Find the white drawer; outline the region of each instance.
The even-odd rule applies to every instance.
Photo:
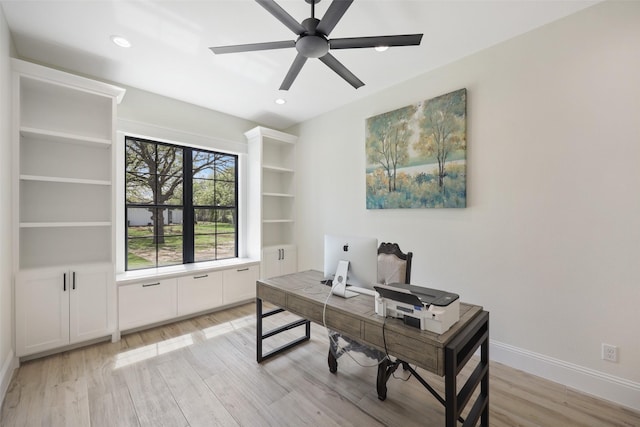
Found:
[[[177,312],[178,316],[194,313],[214,308],[222,305],[223,297],[223,274],[220,270],[213,272],[205,272],[188,276],[181,277],[177,279]]]
[[[125,330],[146,325],[176,317],[176,279],[166,279],[164,280],[152,280],[145,282],[128,285],[119,286],[119,330]]]
[[[255,265],[248,267],[242,267],[223,271],[223,281],[224,285],[223,296],[223,300],[224,304],[229,304],[231,303],[255,298],[256,284],[259,274],[259,267]]]

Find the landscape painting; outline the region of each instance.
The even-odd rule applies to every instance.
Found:
[[[366,122],[366,209],[431,208],[466,208],[466,89],[461,89],[441,96],[368,118]]]

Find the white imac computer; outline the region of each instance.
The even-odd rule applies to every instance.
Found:
[[[363,293],[375,295],[373,287],[377,281],[377,256],[378,243],[376,238],[348,236],[324,235],[324,279],[333,281],[332,293],[346,298]]]

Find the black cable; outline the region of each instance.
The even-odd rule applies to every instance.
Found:
[[[386,335],[385,331],[386,321],[388,317],[389,316],[385,316],[384,318],[382,330],[384,348],[387,360],[391,361],[390,354],[389,356],[386,340]],[[392,375],[394,379],[398,379],[406,382],[407,381],[412,377],[412,373],[410,373],[408,377],[406,379],[404,378],[396,377],[395,374],[395,369],[393,373],[392,371]],[[397,359],[396,361],[392,362],[393,363],[398,363]],[[402,362],[400,363],[404,363],[406,362]],[[416,368],[417,370],[417,365]]]

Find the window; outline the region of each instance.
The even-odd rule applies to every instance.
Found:
[[[174,145],[130,137],[125,137],[125,175],[126,255],[126,270],[132,270],[237,257],[238,236],[237,231],[237,156],[229,154]]]

